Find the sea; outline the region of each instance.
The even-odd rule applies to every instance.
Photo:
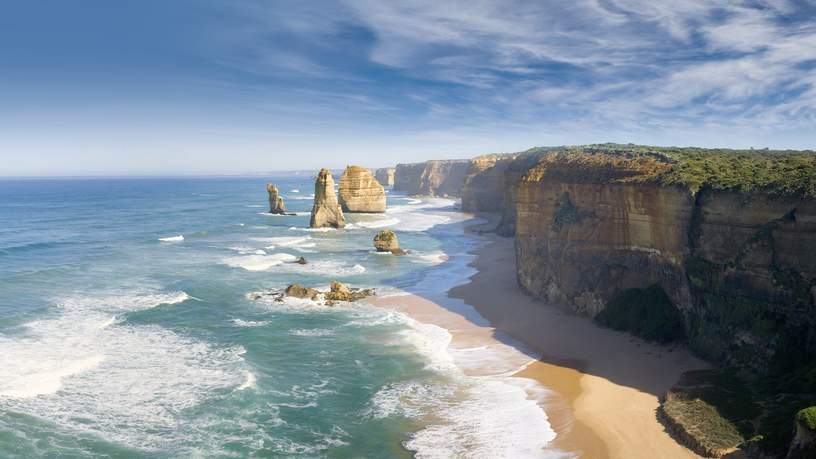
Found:
[[[476,219],[459,211],[455,200],[413,198],[388,190],[388,211],[383,214],[347,214],[346,229],[308,229],[314,190],[312,173],[255,177],[0,179],[0,458],[148,458],[243,457],[420,458],[563,457],[546,445],[555,437],[537,395],[547,391],[530,380],[503,375],[471,376],[462,370],[462,361],[496,358],[477,349],[452,354],[448,330],[363,301],[329,306],[290,297],[281,302],[255,293],[277,292],[293,282],[326,290],[333,280],[397,297],[412,293],[445,301],[445,292],[474,274],[471,251],[486,242],[464,231]],[[375,253],[371,238],[383,228],[393,229],[409,255],[400,257]],[[276,183],[292,216],[268,215],[267,182]],[[307,265],[291,263],[301,256]]]

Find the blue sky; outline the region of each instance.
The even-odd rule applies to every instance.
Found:
[[[534,146],[614,141],[670,145],[797,148],[816,148],[816,0],[710,1],[660,0],[482,1],[219,1],[209,0],[73,1],[9,0],[0,3],[0,175],[173,174],[227,174],[342,166],[353,163],[374,167],[409,161],[521,150]]]

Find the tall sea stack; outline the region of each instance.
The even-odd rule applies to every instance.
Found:
[[[328,227],[341,228],[345,227],[345,221],[342,209],[338,202],[334,189],[334,181],[331,172],[327,169],[321,169],[318,175],[315,183],[314,198],[314,205],[311,213],[310,226],[312,228]]]
[[[339,202],[344,212],[373,212],[378,213],[385,212],[386,206],[386,198],[383,186],[378,181],[368,169],[358,166],[348,166],[340,178],[339,183]]]
[[[269,202],[270,208],[269,213],[274,214],[285,214],[286,212],[284,201],[280,195],[276,185],[269,183],[267,185],[267,189],[269,196]]]

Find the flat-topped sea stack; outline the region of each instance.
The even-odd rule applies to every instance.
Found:
[[[269,213],[274,214],[285,214],[286,212],[284,201],[280,195],[277,186],[271,183],[267,183],[267,189],[269,196],[269,202],[270,208]]]
[[[380,168],[376,170],[375,175],[376,179],[384,186],[394,186],[395,174],[396,169],[393,167],[386,168]]]
[[[310,226],[312,228],[330,227],[337,228],[341,228],[345,227],[345,220],[342,209],[338,202],[334,189],[334,181],[331,172],[327,169],[321,169],[316,179],[314,193],[314,205],[311,213]]]
[[[340,178],[339,183],[339,202],[344,212],[359,213],[381,213],[386,211],[386,198],[383,186],[380,183],[368,169],[358,166],[348,166]]]

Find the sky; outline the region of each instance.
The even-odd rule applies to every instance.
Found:
[[[520,151],[535,146],[615,142],[673,146],[816,149],[816,0],[691,1],[687,0],[401,0],[296,1],[206,0],[4,0],[0,2],[0,176],[237,174],[359,165],[377,167],[421,160],[469,157],[483,153]]]

